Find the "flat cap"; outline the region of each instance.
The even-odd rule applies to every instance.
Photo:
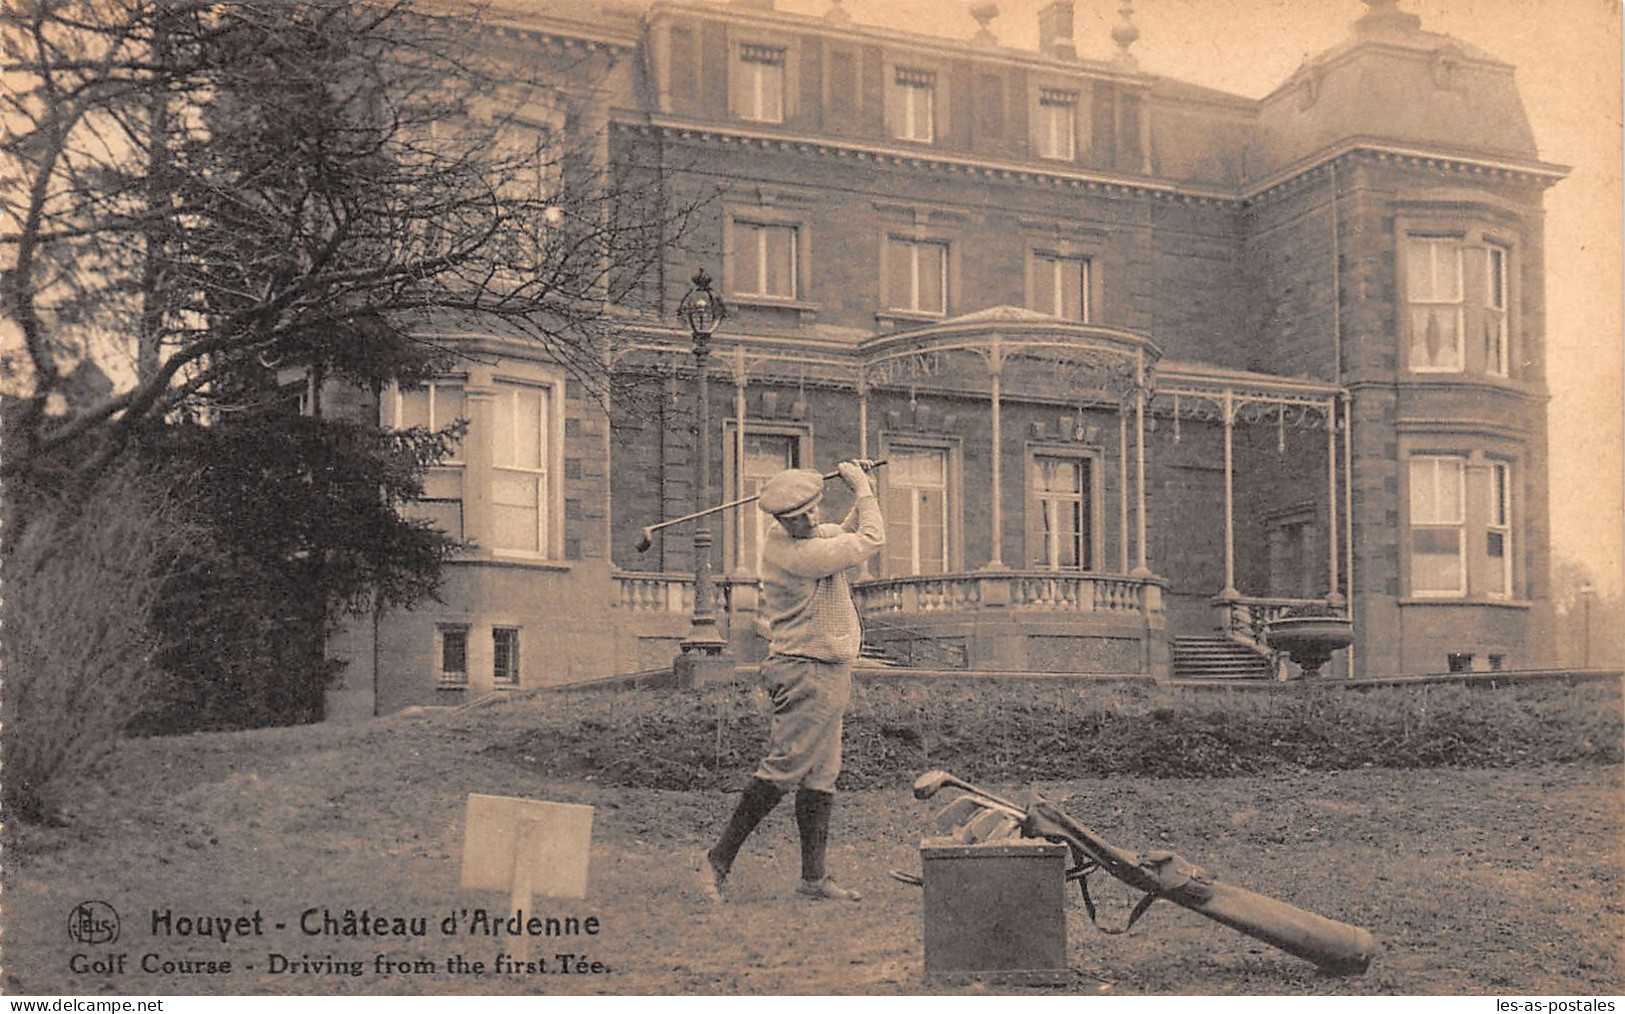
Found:
[[[806,469],[787,469],[773,476],[763,487],[758,502],[760,509],[776,517],[786,517],[802,512],[818,502],[822,495],[824,480],[820,473]]]

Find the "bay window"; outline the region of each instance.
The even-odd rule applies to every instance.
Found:
[[[1484,314],[1485,370],[1492,375],[1503,377],[1508,376],[1508,295],[1507,250],[1493,245],[1486,249],[1486,268]]]
[[[1463,253],[1461,240],[1453,237],[1411,236],[1407,242],[1406,267],[1410,361],[1410,368],[1416,372],[1461,372],[1464,367],[1463,328]]]
[[[1488,517],[1486,531],[1486,554],[1489,564],[1489,586],[1487,590],[1493,597],[1511,597],[1513,589],[1511,465],[1504,462],[1491,462],[1488,471]]]
[[[462,380],[444,380],[406,388],[393,387],[384,393],[381,406],[382,424],[397,430],[419,429],[440,432],[466,418],[466,404]],[[424,471],[422,495],[401,508],[405,516],[428,520],[457,541],[465,538],[463,512],[465,463],[460,439],[452,442],[450,455]]]
[[[1466,594],[1466,571],[1464,550],[1465,508],[1465,459],[1461,457],[1422,455],[1410,459],[1410,559],[1411,593],[1416,596],[1459,596]]]
[[[495,385],[492,485],[492,521],[491,546],[495,551],[535,556],[549,555],[551,390],[545,387],[500,382]]]

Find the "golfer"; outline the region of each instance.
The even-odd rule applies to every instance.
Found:
[[[838,886],[826,871],[827,841],[836,780],[841,764],[842,719],[851,697],[851,666],[859,654],[862,633],[845,571],[876,553],[884,544],[884,526],[864,461],[844,461],[837,468],[854,495],[853,509],[841,525],[818,523],[824,481],[819,473],[802,469],[784,470],[765,483],[757,505],[779,521],[765,534],[761,564],[762,615],[768,623],[769,652],[760,673],[772,703],[769,746],[720,838],[697,866],[702,890],[709,901],[721,902],[724,883],[744,841],[787,791],[796,788],[795,812],[801,847],[801,895],[821,900],[860,901],[859,892]]]

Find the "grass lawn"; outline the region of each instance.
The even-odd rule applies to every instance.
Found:
[[[895,781],[869,776],[839,799],[831,867],[867,896],[860,906],[812,903],[793,896],[798,856],[789,805],[770,817],[740,857],[730,906],[705,907],[685,870],[727,816],[739,771],[731,755],[707,788],[644,788],[625,771],[672,762],[611,721],[602,738],[619,753],[613,779],[584,768],[561,774],[522,750],[582,721],[568,710],[611,706],[547,695],[481,710],[407,715],[352,726],[322,726],[125,741],[105,779],[74,794],[67,827],[7,826],[4,872],[4,986],[7,994],[532,993],[911,993],[965,990],[922,982],[922,892],[891,879],[888,870],[918,870],[918,843],[936,806],[913,800],[908,787],[921,758],[898,754]],[[1366,975],[1338,978],[1171,904],[1157,904],[1127,936],[1105,936],[1092,927],[1075,892],[1068,899],[1070,992],[1094,994],[1616,994],[1625,992],[1622,767],[1616,762],[1541,761],[1501,767],[1322,770],[1300,766],[1212,779],[1126,775],[1039,779],[1039,789],[1122,847],[1173,849],[1223,879],[1373,931],[1381,949]],[[530,950],[547,972],[497,973],[497,954],[513,952],[506,939],[467,932],[469,914],[507,909],[506,896],[459,889],[465,799],[471,792],[585,803],[596,807],[589,895],[584,901],[538,901],[542,915],[598,920],[598,932],[538,939]],[[106,902],[121,918],[117,941],[76,943],[69,934],[69,914],[85,900]],[[1135,898],[1096,875],[1106,921],[1121,921]],[[385,919],[367,937],[343,934],[346,911]],[[690,762],[702,771],[722,753],[720,731],[701,730],[719,745]],[[184,916],[191,928],[225,929],[225,938],[177,935]],[[989,786],[1012,795],[1024,788],[1014,777]]]

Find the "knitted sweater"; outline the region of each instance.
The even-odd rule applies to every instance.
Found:
[[[884,545],[884,527],[876,499],[871,495],[858,498],[843,524],[820,524],[809,538],[795,539],[780,525],[771,526],[765,536],[761,567],[762,613],[768,623],[771,654],[809,658],[832,663],[851,662],[859,656],[861,629],[846,571],[874,554]]]

